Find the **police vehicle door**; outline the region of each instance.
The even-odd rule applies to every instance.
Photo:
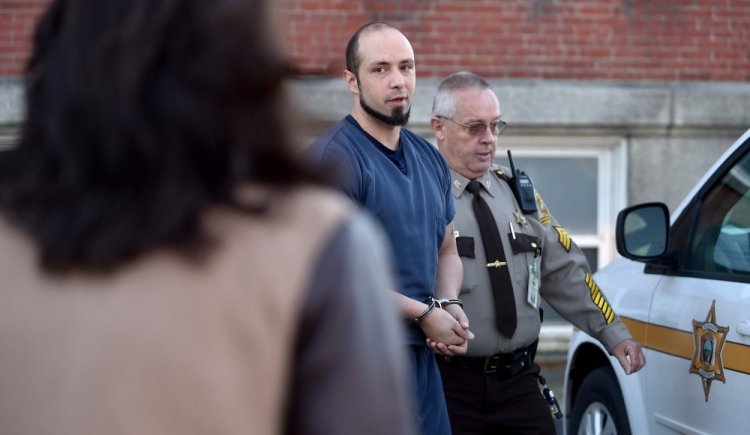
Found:
[[[750,409],[747,405],[747,393],[750,389],[750,159],[749,146],[744,146],[727,161],[698,193],[672,228],[670,250],[680,253],[677,270],[669,272],[659,280],[651,305],[648,336],[649,346],[657,352],[651,352],[645,368],[649,407],[653,413],[649,419],[650,433],[680,432],[685,433],[742,433],[750,426]]]

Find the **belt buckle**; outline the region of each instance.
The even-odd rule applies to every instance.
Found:
[[[493,356],[485,358],[483,370],[484,373],[495,373],[500,362],[500,360],[499,356]]]

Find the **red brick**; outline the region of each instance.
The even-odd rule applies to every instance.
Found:
[[[310,0],[276,0],[286,15],[285,42],[300,71],[339,76],[342,68],[344,46],[351,34],[363,23],[375,19],[386,20],[399,27],[409,36],[416,51],[420,77],[443,76],[460,68],[468,68],[492,77],[506,77],[655,80],[719,80],[750,81],[750,61],[746,53],[750,40],[750,9],[746,0],[674,0],[666,3],[642,0],[573,0],[542,3],[519,0],[497,1],[491,0]],[[19,74],[36,18],[49,1],[0,0],[0,74]]]
[[[45,7],[49,4],[49,0],[16,0],[18,1],[10,0],[0,0],[0,10],[6,11],[11,10],[17,11],[20,10],[30,10],[28,9],[36,10]]]

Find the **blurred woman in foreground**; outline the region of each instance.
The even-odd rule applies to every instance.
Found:
[[[380,236],[365,217],[322,186],[321,177],[299,161],[283,118],[282,89],[287,68],[271,30],[270,1],[230,0],[55,0],[40,21],[27,71],[27,114],[18,146],[0,156],[0,434],[230,434],[388,434],[411,433],[411,412],[403,357]]]

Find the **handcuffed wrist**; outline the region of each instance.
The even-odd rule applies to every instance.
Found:
[[[445,306],[452,305],[459,305],[463,310],[463,303],[458,299],[437,299],[433,297],[428,297],[424,302],[429,306],[413,320],[412,318],[412,323],[418,324],[436,308],[444,309]]]
[[[438,307],[443,308],[448,305],[459,305],[463,310],[463,304],[461,300],[459,299],[438,299],[440,300],[436,300]]]
[[[439,307],[437,300],[429,296],[425,301],[428,306],[423,312],[419,314],[416,318],[412,319],[412,323],[418,324],[437,307]]]

